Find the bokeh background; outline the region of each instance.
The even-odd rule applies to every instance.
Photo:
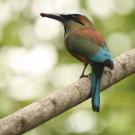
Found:
[[[40,17],[40,12],[61,13],[79,13],[84,14],[90,18],[98,29],[102,32],[114,57],[115,57],[135,47],[135,0],[67,0],[11,0],[0,0],[0,118],[4,117],[29,104],[51,93],[55,90],[62,88],[77,80],[82,72],[83,65],[70,55],[65,49],[63,41],[63,35],[64,31],[62,25],[58,22],[54,20]],[[46,123],[24,134],[25,135],[115,135],[135,135],[135,74],[109,88],[111,90],[101,93],[101,113],[94,113],[91,108],[90,99]],[[90,68],[88,68],[86,73],[90,73]]]

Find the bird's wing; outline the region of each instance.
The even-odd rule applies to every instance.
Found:
[[[97,62],[101,63],[107,60],[112,60],[112,58],[110,52],[107,47],[105,41],[100,34],[100,33],[94,30],[83,30],[83,31],[71,33],[66,36],[65,39],[65,43],[69,51],[71,51],[77,53],[79,55],[85,56],[86,57],[91,60],[95,62]]]

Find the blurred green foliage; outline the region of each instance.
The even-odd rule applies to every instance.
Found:
[[[4,80],[3,78],[14,77],[19,76],[11,68],[1,64],[5,60],[4,56],[0,58],[0,76],[0,80],[3,80],[0,84],[0,118],[6,116],[44,96],[48,95],[50,93],[55,89],[62,87],[56,83],[53,77],[55,72],[60,66],[64,65],[68,66],[69,65],[78,64],[79,62],[72,57],[67,52],[64,47],[63,38],[63,30],[60,24],[58,35],[54,37],[49,39],[43,39],[37,38],[37,34],[33,32],[37,20],[40,16],[33,13],[32,9],[34,1],[25,2],[13,0],[5,1],[0,0],[0,7],[4,7],[6,5],[10,5],[10,15],[8,19],[2,20],[4,17],[0,20],[1,25],[0,28],[0,50],[2,53],[4,49],[11,48],[23,48],[28,49],[32,48],[41,43],[45,45],[51,43],[54,49],[57,51],[58,57],[57,63],[54,66],[51,71],[42,75],[35,77],[31,76],[37,81],[42,78],[41,85],[42,90],[41,90],[39,95],[33,98],[29,98],[25,100],[18,99],[10,95],[10,91],[9,80],[7,79]],[[135,110],[135,75],[133,75],[112,86],[109,90],[101,93],[101,112],[97,114],[91,111],[91,104],[89,100],[79,105],[57,117],[42,125],[24,134],[25,135],[115,135],[135,135],[135,116],[134,118]],[[94,13],[89,7],[89,0],[78,0],[79,6],[78,11],[83,13],[87,15],[92,19],[96,26],[102,33],[107,41],[109,46],[111,49],[113,56],[119,55],[125,51],[131,49],[135,47],[135,7],[128,13],[121,13],[112,11],[111,15],[105,16],[100,16]],[[78,126],[83,125],[87,124],[81,122],[81,118],[78,118],[80,125],[76,124],[77,120],[71,116],[83,111],[89,113],[88,120],[90,119],[90,125],[85,125],[89,127],[80,130]],[[22,34],[22,30],[26,28],[28,39],[24,40],[23,39],[24,34]],[[113,44],[115,39],[115,38],[119,40],[117,33],[121,36],[121,41],[116,41],[114,42],[118,44]],[[127,41],[124,45],[122,44],[125,40],[123,42],[123,35],[125,36]],[[55,0],[51,2],[52,6],[58,2]],[[3,16],[6,16],[6,8],[3,12]],[[76,80],[79,75],[81,74],[77,73]],[[72,123],[78,125],[73,127]],[[21,6],[20,9],[15,7],[17,6]],[[118,52],[116,53],[115,51],[118,47]],[[47,3],[50,1],[43,0]],[[103,5],[107,4],[103,1]],[[113,34],[116,34],[114,39]],[[133,0],[134,4],[135,6],[135,0]],[[24,75],[28,78],[30,76]],[[66,13],[64,10],[61,12]],[[83,118],[83,113],[81,113]],[[79,71],[81,72],[81,68]],[[39,89],[36,90],[39,91]]]

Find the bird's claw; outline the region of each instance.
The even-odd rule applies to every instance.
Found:
[[[89,75],[84,75],[84,74],[80,76],[80,79],[84,77],[89,78]]]

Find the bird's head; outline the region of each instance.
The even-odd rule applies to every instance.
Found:
[[[59,21],[64,25],[65,29],[65,31],[70,30],[68,31],[78,29],[84,27],[92,27],[92,24],[90,20],[85,16],[78,14],[54,14],[44,13],[39,14],[43,17],[46,17],[54,19]]]

